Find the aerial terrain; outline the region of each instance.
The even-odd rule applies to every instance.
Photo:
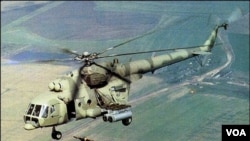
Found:
[[[227,124],[249,124],[249,1],[216,1],[210,2],[160,1],[156,2],[150,1],[134,1],[130,2],[124,1],[111,2],[95,1],[79,1],[75,2],[63,1],[14,2],[10,1],[1,1],[1,141],[51,141],[51,127],[28,131],[24,130],[23,115],[30,101],[38,95],[47,91],[49,82],[66,73],[82,65],[73,61],[63,61],[42,63],[30,62],[35,61],[55,59],[60,60],[73,57],[60,52],[60,48],[66,48],[80,52],[99,52],[130,39],[135,38],[151,31],[156,31],[151,34],[142,37],[107,52],[106,54],[133,52],[202,45],[213,29],[216,24],[225,22],[229,24],[228,29],[219,31],[215,47],[210,55],[203,56],[198,60],[193,58],[156,70],[154,74],[148,73],[140,80],[131,84],[129,102],[132,106],[133,122],[127,128],[119,122],[110,124],[102,121],[102,118],[77,120],[57,127],[63,134],[62,141],[75,141],[74,136],[86,136],[95,141],[161,141],[221,141],[221,126]],[[139,59],[150,58],[152,54],[142,54],[140,55],[132,55],[118,58],[121,63]],[[113,58],[98,59],[97,62],[112,61]],[[158,52],[154,55],[164,54],[164,52]]]

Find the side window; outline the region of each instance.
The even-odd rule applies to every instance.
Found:
[[[43,106],[43,111],[42,116],[43,118],[47,118],[48,116],[48,106]]]
[[[55,110],[54,104],[50,109],[51,115]]]
[[[59,110],[58,112],[59,108],[57,103],[56,105],[52,105],[50,108],[50,115],[51,117],[55,117],[59,116]]]

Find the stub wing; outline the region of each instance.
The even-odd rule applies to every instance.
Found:
[[[112,105],[102,106],[102,108],[109,110],[118,110],[125,109],[131,107],[131,105],[119,104],[110,104]]]

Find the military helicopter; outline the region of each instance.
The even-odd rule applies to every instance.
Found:
[[[102,56],[103,53],[123,45],[125,42],[107,49],[98,53],[83,52],[83,54],[79,54],[75,51],[67,49],[62,49],[63,52],[75,55],[74,59],[83,62],[83,66],[49,83],[49,91],[34,98],[30,103],[24,115],[24,123],[25,121],[24,129],[29,130],[45,127],[52,127],[52,138],[58,140],[62,138],[62,133],[54,128],[58,125],[66,124],[71,121],[87,118],[91,118],[102,117],[104,122],[116,122],[121,121],[123,125],[127,126],[131,124],[132,120],[132,116],[131,105],[128,104],[128,99],[131,83],[142,78],[143,74],[154,71],[157,69],[185,60],[192,57],[196,57],[202,55],[210,54],[212,48],[214,47],[218,31],[222,26],[226,31],[228,24],[226,23],[215,26],[210,35],[203,45],[195,46],[184,48],[165,49],[159,50],[136,52],[117,54]],[[95,60],[102,58],[124,56],[129,55],[158,52],[162,52],[163,51],[169,51],[168,53],[161,55],[152,57],[147,59],[131,61],[124,64],[119,63],[118,59],[114,59],[113,62],[108,62],[96,63]],[[136,38],[129,40],[130,41],[135,40]]]

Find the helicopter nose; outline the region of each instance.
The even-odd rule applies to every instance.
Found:
[[[36,127],[29,123],[26,123],[24,127],[25,130],[32,130],[36,128]]]

